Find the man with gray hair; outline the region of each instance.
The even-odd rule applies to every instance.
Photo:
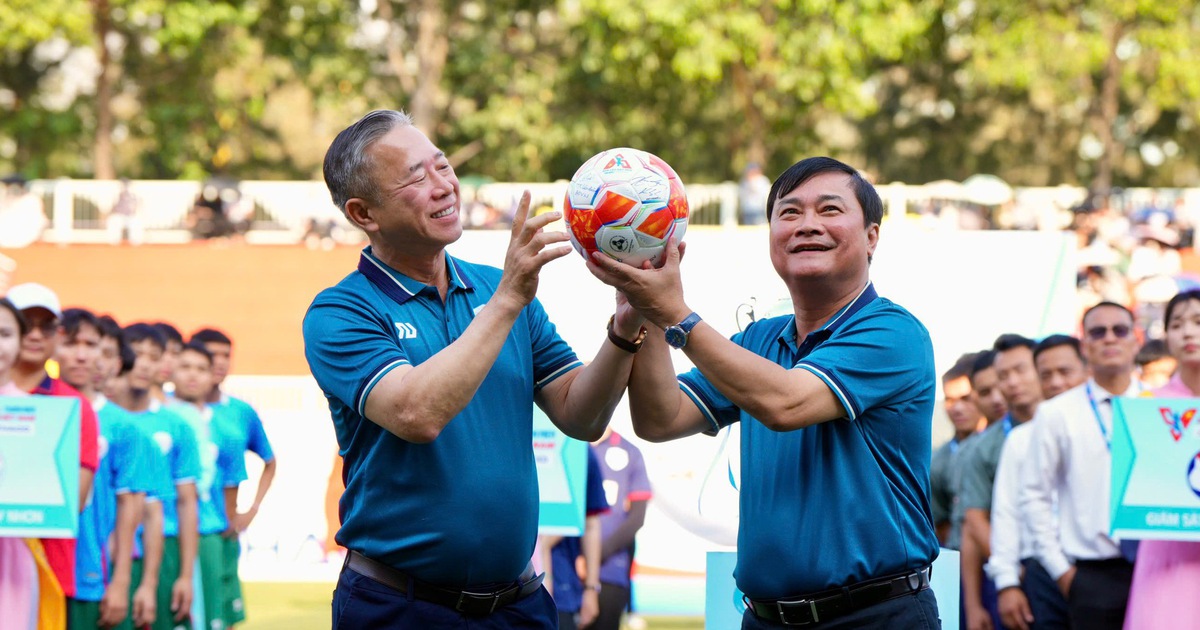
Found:
[[[325,155],[324,174],[334,202],[370,239],[354,272],[316,297],[304,319],[305,352],[313,374],[328,399],[344,465],[346,489],[340,503],[341,525],[336,540],[349,550],[333,600],[334,628],[557,627],[555,604],[529,566],[537,533],[538,491],[532,448],[532,407],[535,402],[568,436],[587,441],[599,439],[626,387],[633,360],[645,333],[640,319],[619,295],[606,342],[586,367],[559,335],[535,295],[542,266],[571,252],[566,234],[542,229],[561,215],[557,211],[529,218],[529,193],[517,205],[503,270],[451,257],[444,249],[461,236],[459,183],[447,158],[401,111],[374,111],[340,133]]]

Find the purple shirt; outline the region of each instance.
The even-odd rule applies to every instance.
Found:
[[[593,446],[603,472],[605,490],[611,509],[600,517],[602,538],[607,539],[626,519],[633,502],[650,500],[651,486],[646,473],[644,460],[640,451],[614,431],[609,437]],[[600,577],[602,582],[629,587],[632,558],[630,550],[622,550],[611,555],[601,566]]]

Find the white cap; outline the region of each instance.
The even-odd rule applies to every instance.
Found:
[[[5,297],[19,310],[23,311],[32,308],[43,308],[53,313],[56,318],[61,317],[61,303],[53,290],[41,284],[29,282],[16,285],[10,288]]]

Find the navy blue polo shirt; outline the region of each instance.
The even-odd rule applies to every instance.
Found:
[[[816,592],[929,565],[938,550],[930,509],[929,470],[935,377],[931,340],[925,327],[905,309],[880,296],[870,283],[855,300],[799,344],[793,315],[758,320],[732,338],[735,343],[786,368],[808,370],[823,380],[845,407],[848,417],[788,432],[775,432],[729,402],[697,369],[679,376],[680,386],[717,430],[741,420],[742,451],[738,559],[735,575],[739,589],[753,599],[776,599]]]
[[[302,323],[306,357],[313,375],[327,397],[344,465],[345,491],[340,502],[341,527],[336,538],[341,545],[396,568],[420,580],[447,587],[464,587],[516,580],[532,556],[536,539],[539,497],[532,447],[532,412],[536,390],[582,364],[558,334],[537,299],[522,310],[489,373],[468,405],[428,444],[409,443],[363,417],[366,400],[381,378],[400,365],[419,365],[459,338],[492,296],[501,278],[500,269],[468,263],[445,255],[450,285],[444,303],[436,289],[407,277],[380,262],[367,247],[356,271],[315,298]]]

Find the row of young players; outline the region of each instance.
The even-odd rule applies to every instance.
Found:
[[[1117,540],[1108,534],[1108,480],[1111,455],[1106,443],[1111,431],[1110,400],[1116,396],[1136,396],[1145,391],[1172,397],[1197,366],[1186,351],[1200,327],[1200,293],[1182,293],[1167,308],[1168,344],[1139,348],[1133,314],[1124,306],[1104,302],[1088,310],[1081,320],[1082,338],[1054,334],[1038,342],[1014,334],[1001,335],[990,350],[964,356],[942,377],[946,412],[955,430],[955,437],[934,451],[931,466],[931,509],[942,546],[961,550],[963,596],[961,626],[973,630],[1048,628],[1167,628],[1191,626],[1197,617],[1179,626],[1174,614],[1192,615],[1178,607],[1164,607],[1157,618],[1147,603],[1157,596],[1148,578],[1136,589],[1134,558],[1140,573],[1155,572],[1155,560],[1139,552],[1136,541]],[[1134,607],[1132,592],[1140,592],[1141,605]]]
[[[240,547],[237,536],[250,524],[273,479],[276,460],[257,414],[248,404],[221,392],[232,349],[231,339],[213,328],[199,331],[187,342],[168,324],[133,324],[122,328],[111,318],[77,308],[63,310],[53,290],[31,282],[13,287],[0,304],[0,395],[74,396],[81,400],[80,515],[77,539],[3,540],[11,552],[0,555],[0,593],[6,619],[21,628],[20,617],[42,628],[93,628],[217,629],[229,627],[246,619],[237,570]],[[252,508],[237,514],[237,487],[247,478],[244,452],[255,452],[266,464]],[[21,554],[22,541],[31,552]]]

